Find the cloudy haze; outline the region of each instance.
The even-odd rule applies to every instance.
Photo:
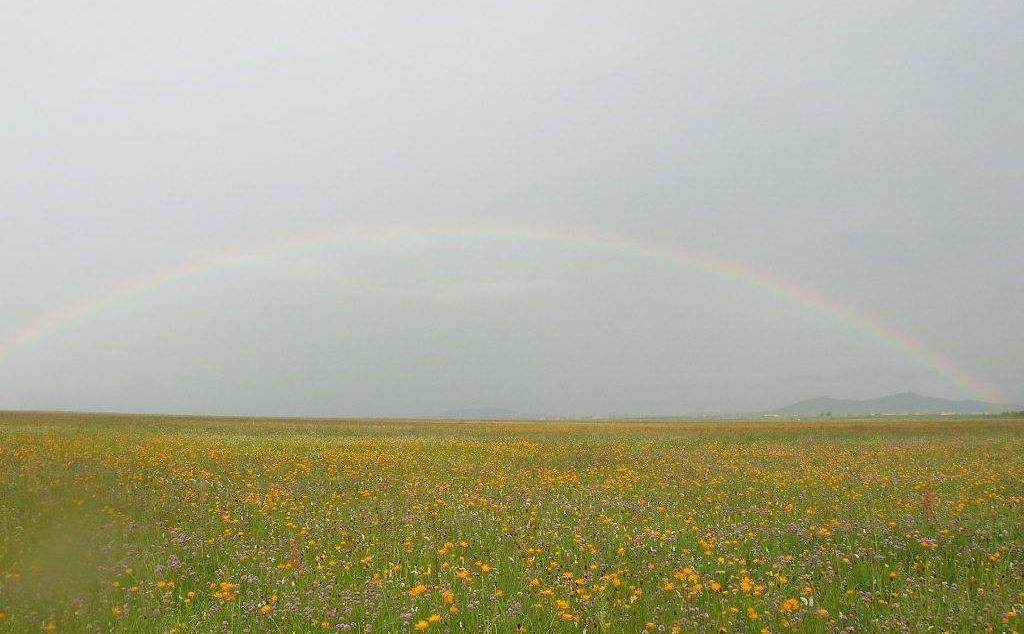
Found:
[[[458,408],[499,407],[540,414],[661,414],[766,408],[817,395],[860,398],[907,390],[948,397],[1024,401],[1024,209],[1024,4],[1016,0],[980,3],[374,2],[277,3],[7,3],[2,10],[0,96],[0,340],[129,282],[208,256],[358,227],[370,232],[400,226],[412,234],[456,226],[469,235],[404,240],[339,242],[182,277],[53,328],[0,356],[0,409],[22,408],[303,415],[430,415]],[[913,358],[840,321],[755,286],[646,258],[634,251],[582,247],[571,242],[474,237],[472,228],[496,225],[541,233],[598,235],[726,260],[793,285],[912,338],[982,387],[972,393]]]

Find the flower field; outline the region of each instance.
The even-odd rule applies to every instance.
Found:
[[[1024,420],[1011,418],[713,422],[537,422],[325,421],[0,414],[0,632],[744,632],[1007,632],[1024,630]]]

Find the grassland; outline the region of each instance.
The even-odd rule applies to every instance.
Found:
[[[1008,632],[1024,627],[1024,456],[1024,420],[1011,418],[781,422],[578,423],[330,422],[0,414],[0,632],[69,631],[179,632],[894,632]]]

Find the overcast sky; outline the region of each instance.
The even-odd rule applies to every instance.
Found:
[[[506,225],[536,231],[596,234],[729,261],[787,282],[909,336],[1005,401],[1024,402],[1024,2],[968,2],[303,2],[78,3],[13,1],[0,8],[0,339],[142,277],[214,254],[352,227],[423,229]],[[766,408],[821,395],[861,398],[906,390],[957,398],[976,397],[904,352],[769,291],[624,252],[546,242],[467,237],[339,243],[178,279],[54,328],[0,357],[0,409],[26,408],[293,415],[431,415],[458,408],[499,407],[539,414],[662,414]]]

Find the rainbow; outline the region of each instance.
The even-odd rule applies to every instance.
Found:
[[[917,340],[867,315],[841,305],[821,295],[728,260],[676,250],[650,242],[620,236],[580,232],[574,229],[496,225],[457,226],[395,226],[370,228],[354,226],[310,235],[299,235],[276,241],[222,251],[188,261],[147,275],[143,275],[45,315],[0,341],[0,364],[19,351],[95,314],[180,281],[213,272],[239,268],[277,257],[300,255],[307,252],[361,242],[384,245],[415,241],[461,238],[478,240],[489,239],[546,243],[568,248],[607,251],[675,267],[681,267],[716,278],[737,283],[782,299],[827,318],[916,362],[958,390],[975,398],[997,402],[998,398],[969,373],[957,367]]]

